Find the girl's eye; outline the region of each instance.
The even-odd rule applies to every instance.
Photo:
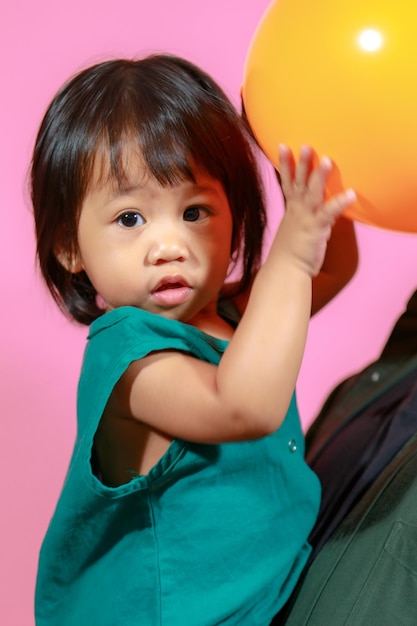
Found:
[[[119,216],[117,220],[117,223],[124,227],[128,228],[132,228],[143,225],[145,222],[144,218],[138,213],[132,211],[128,211]]]
[[[193,222],[198,220],[201,219],[206,212],[202,207],[188,207],[184,212],[183,217],[185,221]]]

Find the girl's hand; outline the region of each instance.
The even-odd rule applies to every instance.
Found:
[[[321,159],[318,166],[314,167],[313,159],[314,155],[312,148],[308,146],[302,147],[299,159],[296,163],[293,153],[287,146],[281,145],[279,149],[281,188],[286,202],[286,211],[280,227],[281,233],[280,244],[286,248],[302,266],[312,278],[320,271],[325,256],[327,243],[335,220],[356,198],[355,192],[351,189],[326,199],[325,194],[326,183],[332,168],[331,160],[326,156]]]

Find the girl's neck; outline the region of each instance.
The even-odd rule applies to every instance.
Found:
[[[208,315],[205,312],[201,311],[194,316],[188,323],[202,331],[218,339],[230,341],[234,332],[233,327],[226,321],[216,313],[215,315]]]

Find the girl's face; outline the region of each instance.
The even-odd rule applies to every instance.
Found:
[[[121,306],[128,305],[188,323],[196,323],[194,318],[201,315],[216,315],[218,295],[225,281],[231,256],[233,223],[229,204],[222,185],[202,172],[196,172],[196,183],[185,181],[173,187],[162,187],[146,173],[139,159],[132,159],[126,166],[126,183],[122,191],[113,180],[92,185],[82,204],[78,228],[78,257],[72,271],[84,270],[109,310]]]

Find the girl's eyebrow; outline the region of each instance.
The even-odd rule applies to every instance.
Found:
[[[208,185],[204,185],[192,184],[192,186],[190,189],[190,194],[205,194],[220,197],[220,195],[219,191],[216,186]]]
[[[195,191],[196,192],[190,193],[190,197],[202,195],[205,196],[210,196],[215,198],[219,198],[221,196],[220,195],[217,191],[217,190],[209,188],[200,188]]]
[[[142,182],[136,182],[126,181],[125,184],[120,184],[115,181],[115,183],[110,185],[106,194],[106,202],[110,202],[124,196],[139,191],[147,186]],[[190,181],[188,184],[188,182],[184,183],[184,195],[191,197],[200,195],[209,195],[220,199],[221,194],[216,186],[208,184],[196,184]]]
[[[110,186],[106,195],[106,199],[109,201],[114,200],[122,196],[131,194],[141,188],[140,184],[127,183],[126,185],[122,185],[117,183]]]
[[[122,186],[120,185],[113,189],[112,194],[110,194],[114,197],[117,197],[121,195],[126,195],[131,193],[140,189],[140,185],[138,184],[127,184]]]

